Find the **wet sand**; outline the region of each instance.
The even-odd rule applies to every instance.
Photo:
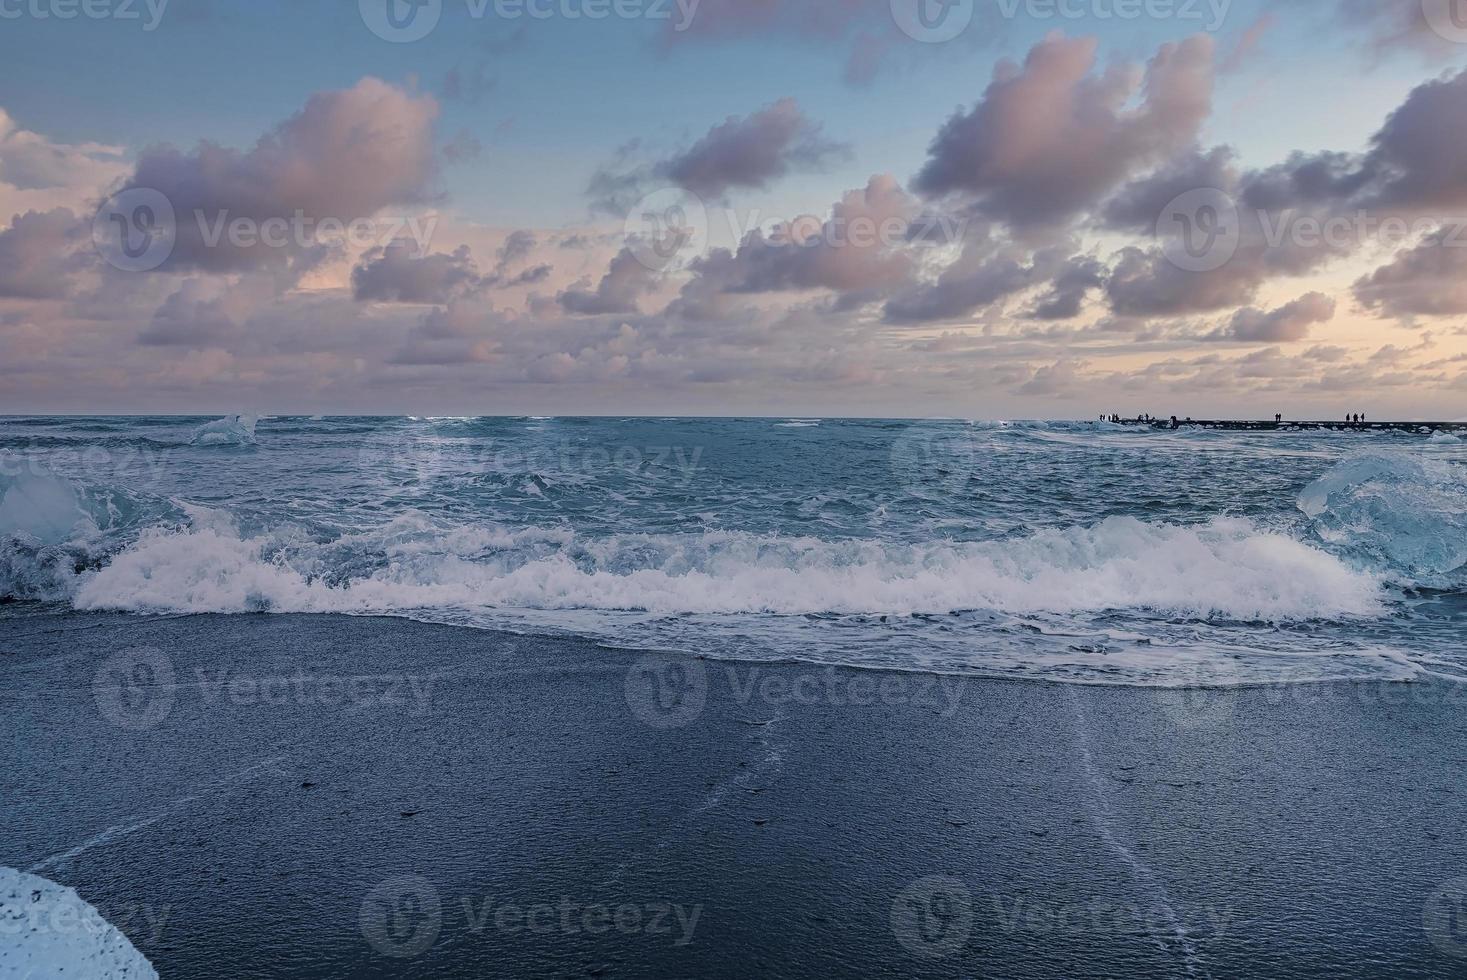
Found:
[[[78,614],[19,604],[0,609],[0,736],[0,862],[77,888],[168,977],[786,976],[1350,976],[1447,977],[1467,975],[1467,836],[1467,695],[1461,685],[1357,685],[1205,691],[1081,687],[779,664],[732,663],[384,619],[283,615],[152,618]]]

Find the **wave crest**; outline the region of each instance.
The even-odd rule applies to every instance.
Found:
[[[322,545],[283,531],[249,538],[215,526],[149,531],[106,567],[86,575],[75,597],[78,608],[181,612],[300,611],[387,612],[439,607],[477,611],[501,608],[641,611],[662,616],[740,614],[938,615],[973,610],[1064,613],[1141,609],[1184,617],[1276,622],[1379,614],[1381,582],[1318,549],[1242,520],[1222,519],[1200,526],[1153,524],[1115,517],[1093,527],[1042,531],[1025,538],[997,542],[897,544],[858,540],[837,542],[722,532],[589,538],[553,529],[441,528],[419,516],[397,521],[380,531]]]

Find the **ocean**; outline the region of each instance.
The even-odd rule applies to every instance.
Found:
[[[457,626],[593,639],[606,645],[750,661],[769,660],[1070,682],[1176,687],[1467,677],[1467,445],[1452,436],[1411,433],[1161,431],[1091,422],[976,422],[957,420],[229,417],[221,419],[164,417],[7,417],[0,424],[0,596],[50,611],[382,614]]]

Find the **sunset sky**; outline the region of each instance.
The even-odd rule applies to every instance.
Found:
[[[0,413],[612,414],[1089,417],[1099,414],[1467,417],[1467,9],[1444,0],[700,0],[258,0],[0,0]]]

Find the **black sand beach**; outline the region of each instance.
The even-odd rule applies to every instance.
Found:
[[[787,976],[1467,976],[1467,841],[1462,769],[1467,762],[1467,694],[1457,685],[1360,685],[1207,691],[1082,687],[696,659],[383,619],[270,615],[155,618],[79,614],[19,604],[0,610],[0,728],[8,751],[0,777],[0,862],[72,886],[124,931],[165,977]]]

